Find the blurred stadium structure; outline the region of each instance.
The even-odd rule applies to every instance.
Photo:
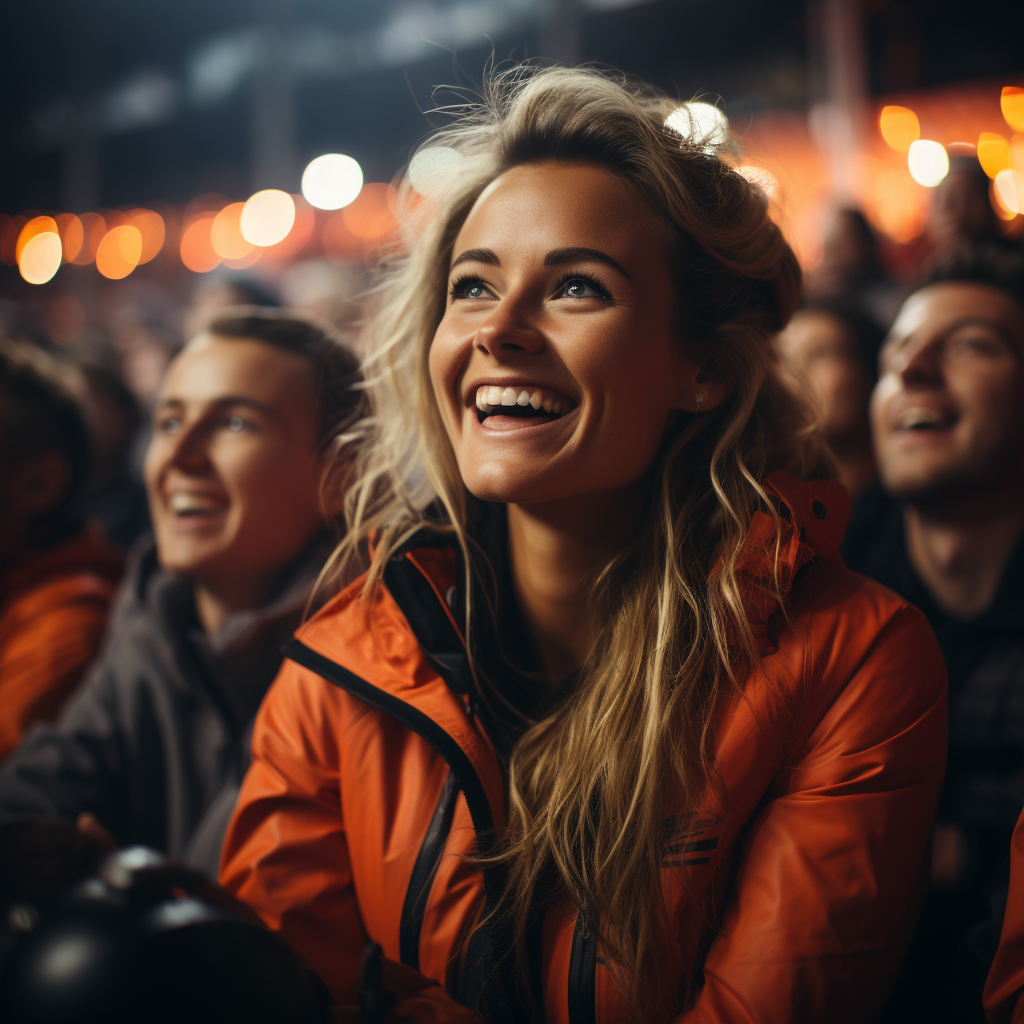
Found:
[[[912,252],[925,224],[931,187],[944,175],[949,152],[977,152],[992,180],[992,202],[1012,233],[1024,226],[1024,9],[1019,1],[899,0],[449,0],[182,0],[142,5],[121,0],[60,0],[48,5],[8,4],[2,14],[4,107],[0,118],[0,296],[38,309],[56,340],[72,336],[139,293],[183,297],[203,274],[222,265],[277,279],[289,263],[326,259],[345,266],[369,262],[396,225],[391,184],[430,125],[420,112],[432,106],[431,87],[443,83],[477,84],[488,57],[600,62],[636,74],[688,99],[699,93],[725,110],[742,147],[742,165],[772,194],[773,207],[805,265],[813,265],[825,215],[835,202],[856,203],[889,241],[898,264],[902,246]],[[309,161],[325,154],[345,154],[349,162],[320,163],[319,187]]]

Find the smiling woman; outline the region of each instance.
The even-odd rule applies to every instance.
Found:
[[[904,950],[941,775],[945,729],[942,660],[922,618],[887,592],[845,571],[837,554],[849,503],[808,415],[778,379],[772,341],[797,304],[801,274],[759,191],[721,157],[724,133],[653,90],[593,71],[518,68],[487,83],[485,98],[432,141],[462,155],[428,220],[384,277],[366,335],[374,432],[360,452],[338,564],[367,553],[372,565],[300,631],[254,730],[253,760],[223,853],[221,880],[296,944],[344,1008],[380,1006],[376,1020],[493,1021],[868,1021],[879,1011]],[[360,995],[360,949],[372,945]]]

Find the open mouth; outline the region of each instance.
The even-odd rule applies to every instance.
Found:
[[[556,420],[576,407],[566,396],[548,389],[530,386],[511,386],[503,387],[484,385],[477,388],[475,398],[479,422],[483,423],[490,417],[530,420],[538,423]]]
[[[173,515],[177,518],[198,520],[212,518],[224,513],[227,508],[227,502],[211,496],[179,491],[171,493],[168,497],[168,506]]]
[[[950,413],[944,413],[934,409],[916,407],[905,410],[898,419],[896,423],[896,429],[903,431],[921,433],[947,431],[956,425],[958,417]]]

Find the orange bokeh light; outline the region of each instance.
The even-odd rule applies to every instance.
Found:
[[[268,261],[285,262],[304,250],[314,236],[316,224],[316,211],[302,196],[292,196],[295,209],[295,218],[289,233],[279,242],[263,250]]]
[[[63,248],[63,258],[66,263],[74,260],[81,250],[85,240],[84,228],[80,219],[76,215],[69,213],[61,213],[54,218],[57,224]]]
[[[181,235],[180,246],[181,259],[186,268],[197,273],[204,273],[214,270],[222,261],[222,257],[214,250],[211,240],[211,229],[216,217],[215,213],[205,213],[194,217],[185,227]]]
[[[47,216],[36,216],[26,222],[18,235],[15,250],[15,259],[20,262],[22,253],[27,243],[35,236],[44,233],[51,233],[59,235],[58,225],[54,218]]]
[[[1001,99],[1001,110],[1006,121],[1015,131],[1024,132],[1024,88],[1012,86],[1002,88]]]
[[[240,225],[241,214],[246,204],[238,202],[224,207],[215,217],[211,226],[210,236],[212,248],[217,255],[228,260],[241,260],[251,254],[256,247],[242,236]]]
[[[883,107],[879,117],[879,127],[883,138],[890,147],[900,152],[907,152],[911,144],[921,137],[920,123],[917,114],[912,110],[906,107],[895,105],[888,105]]]
[[[981,132],[977,147],[977,157],[984,171],[989,177],[994,179],[998,173],[1010,166],[1010,143],[1002,134],[991,132]]]
[[[395,190],[382,183],[367,183],[354,201],[342,210],[342,215],[345,226],[355,236],[366,241],[379,242],[383,240],[396,230],[398,223],[392,208],[393,202],[388,193]]]
[[[142,252],[142,236],[138,228],[130,224],[122,224],[110,229],[103,238],[96,253],[96,267],[100,274],[112,280],[119,280],[129,275],[139,263]]]
[[[19,237],[20,250],[18,254],[18,264],[21,275],[28,283],[39,285],[47,282],[55,275],[61,264],[62,258],[62,248],[59,234],[55,231],[41,231],[31,235],[24,241]]]
[[[129,211],[127,215],[127,223],[137,228],[140,233],[142,241],[142,247],[139,264],[144,264],[149,262],[157,256],[163,247],[166,236],[166,231],[164,221],[160,214],[148,209],[137,208]]]
[[[324,226],[322,240],[324,252],[332,261],[345,265],[359,262],[364,256],[366,249],[366,244],[363,239],[357,237],[346,227],[341,210],[329,216]]]
[[[99,213],[88,212],[81,215],[80,219],[83,227],[84,241],[79,253],[70,261],[77,265],[87,265],[95,259],[100,244],[107,231],[107,223]]]

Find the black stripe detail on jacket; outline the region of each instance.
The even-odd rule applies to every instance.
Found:
[[[481,854],[487,855],[494,846],[494,821],[483,785],[469,758],[455,739],[422,711],[377,687],[293,638],[284,648],[287,657],[397,721],[426,741],[448,765],[465,797]],[[484,1006],[477,1008],[491,1024],[517,1024],[530,1018],[531,1014],[513,1011],[514,991],[503,985],[504,997],[496,993],[484,993]],[[499,865],[485,863],[482,867],[485,896],[484,916],[499,902],[503,889],[503,873]],[[488,961],[494,960],[489,941],[482,952]],[[489,978],[494,969],[488,964],[483,964],[484,975]],[[483,929],[477,928],[474,937],[483,934]]]
[[[568,1015],[570,1024],[596,1024],[596,951],[597,942],[595,932],[586,926],[583,916],[578,914],[573,936],[570,957],[568,987]]]
[[[443,785],[439,801],[414,865],[402,910],[399,934],[400,960],[404,964],[419,970],[419,944],[426,904],[432,880],[449,836],[459,789],[455,775],[449,772]]]

